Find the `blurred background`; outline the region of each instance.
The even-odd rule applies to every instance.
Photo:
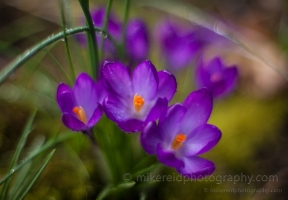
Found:
[[[239,83],[235,92],[225,98],[214,101],[214,108],[209,123],[216,125],[222,132],[222,138],[215,148],[203,156],[213,161],[216,166],[214,176],[234,175],[261,176],[277,175],[277,181],[239,181],[235,183],[230,181],[195,181],[186,182],[166,181],[148,183],[144,186],[136,181],[135,189],[122,192],[119,198],[132,199],[240,199],[285,199],[288,195],[288,148],[288,96],[287,91],[288,69],[287,65],[288,41],[288,2],[283,0],[241,0],[235,1],[223,0],[163,1],[131,1],[129,18],[141,18],[149,26],[150,48],[149,58],[157,69],[164,69],[163,59],[160,54],[155,33],[156,26],[163,20],[168,18],[187,27],[199,24],[213,31],[221,38],[221,42],[213,41],[203,51],[204,58],[208,60],[216,55],[221,56],[227,65],[237,65],[239,70]],[[23,151],[29,152],[29,148],[35,140],[52,138],[57,133],[66,130],[61,121],[61,114],[55,99],[56,90],[58,83],[67,81],[60,67],[67,71],[69,66],[64,42],[60,40],[45,48],[9,76],[0,86],[0,177],[4,176],[26,121],[34,108],[38,109],[32,132]],[[79,133],[75,133],[72,138],[56,145],[56,152],[47,167],[25,199],[55,199],[60,200],[95,199],[108,181],[102,176],[103,168],[88,138]],[[61,15],[58,1],[0,0],[0,70],[4,70],[10,62],[27,49],[52,35],[62,31]],[[178,93],[172,102],[181,101],[194,89],[193,65],[175,74],[178,82]],[[72,60],[77,74],[82,71],[88,71],[89,62],[87,50],[80,45],[72,35],[69,39]],[[82,25],[83,15],[78,0],[66,0],[67,25],[71,28]],[[258,193],[244,192],[205,192],[204,188],[213,189],[281,189],[281,192]],[[124,1],[113,1],[112,10],[123,21]],[[178,175],[175,170],[161,165],[152,173]],[[91,10],[100,6],[106,6],[106,1],[90,0]],[[146,156],[141,147],[132,147],[138,150],[135,154],[140,157]],[[138,135],[128,135],[129,139],[137,144]],[[119,158],[126,147],[119,142]],[[107,195],[107,199],[115,199],[119,193]],[[125,159],[121,162],[131,162]]]

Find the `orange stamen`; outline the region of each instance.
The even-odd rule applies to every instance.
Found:
[[[79,120],[86,124],[87,123],[87,119],[86,114],[84,110],[81,106],[77,107],[77,106],[73,108],[73,111],[77,116]]]
[[[143,96],[137,95],[137,92],[134,96],[133,103],[134,103],[134,107],[136,111],[140,111],[143,106],[145,101],[144,100],[142,97]]]
[[[186,135],[181,133],[177,134],[173,141],[171,145],[171,148],[175,150],[179,149],[183,144],[183,143],[186,139]]]

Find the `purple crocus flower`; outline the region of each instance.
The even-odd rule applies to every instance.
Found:
[[[168,21],[164,21],[166,22],[161,23],[157,30],[157,34],[158,40],[160,44],[161,51],[164,57],[165,63],[168,69],[175,71],[179,71],[178,70],[188,66],[198,53],[201,49],[203,45],[201,41],[197,39],[197,33],[190,30],[184,30],[179,27]]]
[[[128,70],[128,69],[120,63],[106,63],[102,69],[103,84],[108,92],[108,96],[104,99],[104,110],[108,118],[117,123],[121,129],[127,132],[135,132],[143,130],[144,126],[150,121],[157,120],[162,112],[167,106],[176,91],[177,84],[174,76],[165,70],[157,72],[151,61],[144,61],[136,67],[131,77]]]
[[[216,127],[207,123],[212,110],[212,98],[210,93],[206,87],[193,92],[186,98],[182,104],[175,104],[168,108],[160,117],[158,124],[154,121],[149,123],[145,128],[141,134],[141,143],[145,151],[149,154],[156,154],[159,161],[170,167],[174,167],[178,172],[184,176],[189,177],[194,179],[209,175],[214,171],[215,167],[211,161],[199,157],[197,156],[208,151],[216,145],[221,137],[221,131]]]
[[[148,55],[149,47],[148,35],[148,31],[146,26],[143,21],[139,19],[134,19],[136,20],[130,20],[127,25],[126,39],[125,42],[126,42],[125,46],[129,60],[133,63],[132,65],[135,63],[139,63],[146,59],[147,59]]]
[[[64,83],[59,83],[57,91],[57,101],[60,108],[63,114],[62,119],[65,126],[74,131],[79,131],[86,132],[91,128],[98,122],[102,115],[102,108],[101,104],[106,96],[107,94],[105,90],[100,81],[96,84],[90,76],[82,72],[78,77],[75,84],[74,88],[72,89]]]
[[[205,87],[207,87],[210,91],[211,92],[213,97],[222,97],[226,95],[234,90],[237,84],[238,76],[238,71],[236,66],[227,67],[224,65],[219,57],[215,57],[215,58],[211,60],[208,64],[204,64],[201,58],[200,60],[199,60],[195,75],[196,75],[196,84],[198,88]]]

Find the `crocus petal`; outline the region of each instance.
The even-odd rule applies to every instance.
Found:
[[[184,167],[184,162],[176,157],[174,153],[174,151],[165,151],[161,146],[161,144],[158,144],[157,147],[157,157],[159,161],[166,165],[170,167],[179,168]]]
[[[138,132],[139,132],[143,130],[145,126],[145,123],[143,121],[136,119],[130,119],[126,121],[122,121],[118,123],[118,126],[124,131],[128,133],[133,132],[131,133]]]
[[[90,128],[94,126],[100,119],[102,115],[102,110],[101,106],[97,106],[97,107],[94,111],[92,115],[87,124],[88,127]]]
[[[132,84],[127,68],[120,63],[114,63],[108,62],[110,63],[105,63],[101,71],[102,78],[103,84],[106,89],[109,93],[113,93],[119,96],[124,98],[128,98],[132,96],[132,88]]]
[[[73,131],[83,131],[88,129],[88,127],[82,122],[78,119],[71,115],[67,113],[64,113],[62,117],[62,121],[67,127]]]
[[[205,67],[206,71],[209,71],[211,75],[212,74],[213,74],[217,72],[222,71],[223,68],[221,60],[219,57],[216,57],[210,61]]]
[[[184,167],[177,168],[177,171],[184,176],[188,177],[192,179],[203,178],[204,176],[211,175],[215,169],[215,167],[214,163],[208,160],[196,156],[193,156],[189,157],[184,157],[183,159],[184,163]]]
[[[200,42],[200,41],[195,40],[195,32],[184,37],[179,37],[179,38],[175,40],[175,38],[171,38],[175,44],[170,47],[171,49],[168,55],[167,54],[168,65],[171,70],[178,70],[184,67],[187,67],[190,63],[195,57],[201,48],[202,46]]]
[[[74,89],[74,96],[78,105],[76,106],[81,106],[84,110],[88,120],[92,116],[94,111],[97,106],[98,99],[97,92],[96,84],[90,76],[85,73],[81,73],[78,77],[75,84]]]
[[[131,59],[136,62],[142,61],[146,59],[148,55],[149,44],[148,39],[148,31],[143,21],[136,19],[138,20],[131,20],[128,22],[126,34],[126,41],[125,39],[126,45],[127,53],[130,59]]]
[[[192,156],[197,154],[201,154],[207,152],[217,144],[221,137],[221,132],[218,128],[214,126],[209,124],[205,124],[197,128],[190,133],[187,137],[183,145],[179,150],[183,156]]]
[[[206,123],[211,113],[212,109],[212,104],[213,104],[211,95],[208,89],[207,88],[203,88],[190,93],[183,103],[183,106],[186,107],[187,111],[185,115],[182,120],[181,127],[180,129],[181,133],[187,134],[191,133],[194,129]]]
[[[225,69],[220,72],[222,77],[221,80],[220,80],[216,82],[210,82],[210,84],[206,86],[211,92],[211,93],[214,98],[218,97],[216,98],[222,97],[226,95],[232,91],[233,90],[234,90],[236,85],[238,76],[238,72],[236,67],[230,67]]]
[[[143,148],[148,154],[156,154],[157,146],[161,141],[161,137],[160,130],[159,130],[155,121],[148,123],[142,132],[140,136],[140,141]]]
[[[158,75],[156,69],[153,64],[149,61],[145,61],[143,62],[137,66],[133,73],[133,79],[132,77],[133,87],[134,92],[136,95],[136,93],[141,96],[146,100],[152,100],[156,95],[158,88]]]
[[[151,109],[145,120],[146,124],[147,123],[151,121],[157,120],[161,115],[163,111],[167,108],[168,104],[168,102],[166,98],[158,98],[155,104]]]
[[[102,81],[102,79],[98,80],[98,81],[96,85],[96,87],[98,98],[98,104],[99,102],[102,106],[104,100],[108,95],[108,93],[104,87]]]
[[[213,83],[212,81],[210,84],[206,86],[209,90],[210,91],[213,98],[219,97],[220,95],[222,96],[228,88],[226,88],[226,85],[225,80],[223,80]]]
[[[94,25],[98,27],[102,26],[104,20],[105,14],[105,10],[107,10],[103,7],[99,7],[98,9],[91,12],[91,15]]]
[[[228,93],[232,91],[235,87],[237,82],[238,76],[238,71],[236,66],[232,67],[229,67],[223,70],[223,78],[224,76],[226,80],[225,81],[226,90],[225,91],[223,94],[223,95]]]
[[[210,81],[211,74],[206,70],[204,66],[203,60],[201,57],[197,62],[197,66],[195,72],[196,77],[195,80],[196,86],[197,88],[208,87],[211,85],[211,79]]]
[[[186,108],[183,106],[179,104],[174,104],[174,105],[170,107],[165,111],[167,112],[163,112],[159,120],[158,126],[161,134],[161,138],[163,138],[163,147],[168,148],[170,148],[172,142],[175,137],[179,132],[179,127],[181,123],[182,118],[184,115],[186,111]]]
[[[132,116],[132,112],[130,111],[130,107],[132,106],[128,106],[126,102],[124,102],[120,99],[119,98],[112,95],[108,95],[104,100],[104,111],[108,118],[117,123],[121,122],[126,121]]]
[[[64,113],[64,112],[68,113],[72,113],[72,111],[75,106],[74,96],[70,87],[67,85],[63,83],[61,83],[58,85],[57,92],[57,101],[62,112]]]
[[[158,72],[158,77],[159,81],[158,88],[158,97],[164,98],[164,97],[169,101],[171,100],[175,93],[177,88],[177,83],[175,78],[174,75],[169,72],[165,70],[163,70]]]

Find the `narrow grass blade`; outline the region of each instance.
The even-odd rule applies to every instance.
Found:
[[[55,150],[56,149],[52,150],[50,154],[48,155],[43,163],[39,168],[34,175],[35,176],[32,176],[30,180],[27,184],[26,187],[23,188],[23,191],[20,192],[21,196],[19,198],[17,197],[16,199],[22,200],[27,194],[39,177],[46,167],[53,155],[55,151]]]
[[[29,156],[26,160],[21,163],[14,168],[13,168],[14,170],[9,172],[0,182],[0,186],[2,184],[16,172],[26,164],[32,160],[34,158],[42,153],[56,144],[61,142],[72,137],[76,135],[77,134],[70,133],[72,134],[64,133],[57,137],[57,138],[46,142],[39,150],[40,151],[35,152]]]
[[[138,171],[132,174],[132,178],[134,179],[135,178],[139,175],[144,174],[148,172],[150,172],[156,168],[162,166],[162,164],[158,163],[157,164],[151,165],[151,166],[144,169]]]
[[[65,38],[63,32],[59,32],[61,33],[54,34],[48,37],[48,38],[37,44],[33,47],[27,50],[22,54],[19,56],[14,60],[6,67],[0,72],[0,83],[2,83],[6,77],[12,73],[12,72],[18,68],[24,63],[41,50],[43,49],[54,42]],[[73,35],[78,33],[90,31],[91,30],[87,27],[79,27],[71,29],[70,29],[66,31],[66,35],[68,36]],[[110,36],[101,29],[99,28],[93,27],[94,32],[95,31],[102,32],[105,34],[107,34],[108,40],[109,39],[113,41],[112,37]]]
[[[72,60],[71,57],[71,56],[68,40],[66,30],[67,30],[67,26],[65,14],[65,7],[64,2],[63,0],[59,0],[60,10],[61,15],[62,23],[64,38],[65,45],[66,51],[68,58],[70,68],[72,76],[72,79],[74,82],[75,78],[75,73]]]
[[[108,196],[110,192],[114,192],[116,191],[128,189],[132,187],[137,183],[133,181],[129,182],[127,182],[121,183],[113,187],[110,184],[108,185],[101,191],[96,199],[96,200],[100,200],[106,197],[107,197],[107,194]]]
[[[32,124],[34,120],[36,114],[36,110],[35,110],[29,120],[26,126],[18,144],[15,152],[8,170],[9,173],[14,171],[13,167],[14,168],[17,164],[19,159],[19,157],[24,147],[28,136],[31,131]],[[6,197],[9,186],[11,180],[9,177],[5,182],[1,191],[1,199],[6,199]]]
[[[112,187],[112,185],[107,185],[99,194],[96,199],[97,200],[101,200],[106,197],[109,193]]]
[[[49,55],[61,70],[70,84],[74,83],[72,81],[67,74],[63,68],[53,55],[49,52],[48,53]],[[74,81],[75,76],[73,79]]]
[[[15,182],[13,184],[13,188],[10,194],[9,199],[12,200],[16,198],[19,194],[25,184],[24,183],[30,178],[28,178],[32,173],[32,172],[42,159],[43,157],[41,153],[39,156],[29,162],[20,169],[19,172],[15,178]],[[33,153],[39,149],[43,144],[45,139],[43,138],[45,137],[39,137],[34,140],[31,148],[32,150],[28,155]]]

